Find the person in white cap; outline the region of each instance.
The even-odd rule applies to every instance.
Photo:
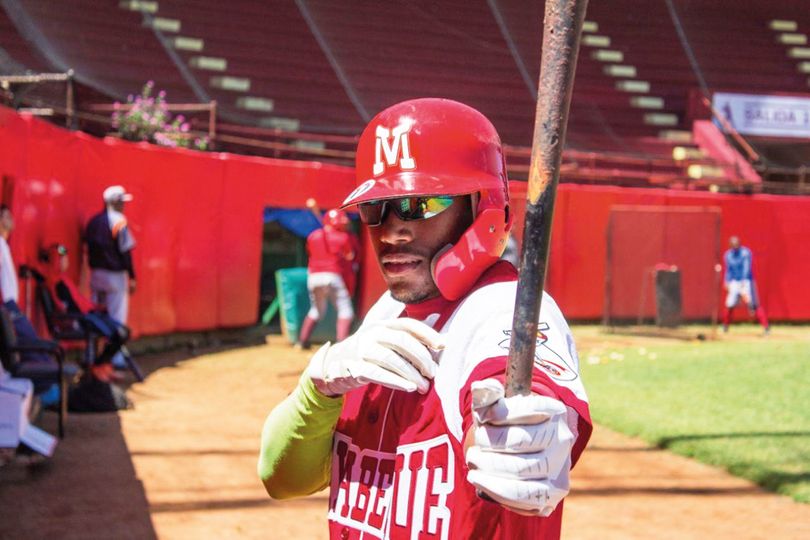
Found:
[[[135,291],[136,283],[131,251],[135,246],[135,241],[123,213],[125,204],[134,198],[121,185],[112,185],[103,191],[104,210],[90,219],[85,230],[85,240],[87,244],[89,263],[91,269],[90,284],[93,301],[106,307],[108,314],[114,319],[122,324],[127,324],[129,295]],[[124,367],[124,358],[114,358],[113,363],[118,367]]]

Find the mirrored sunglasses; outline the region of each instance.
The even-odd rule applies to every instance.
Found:
[[[380,225],[386,218],[387,213],[390,208],[398,218],[404,221],[411,221],[428,219],[437,215],[449,208],[455,199],[451,196],[436,196],[434,197],[408,197],[367,202],[357,205],[361,220],[365,224],[372,227]]]

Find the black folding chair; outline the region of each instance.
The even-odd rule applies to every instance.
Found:
[[[33,383],[57,383],[59,390],[58,425],[58,434],[60,438],[64,437],[64,427],[67,410],[67,386],[68,380],[64,364],[64,352],[58,342],[40,339],[28,341],[22,343],[18,341],[10,312],[4,307],[0,306],[0,360],[4,368],[14,377],[31,379]],[[53,365],[40,362],[21,362],[18,356],[22,353],[42,353],[55,359],[58,364],[55,370]]]
[[[33,278],[36,283],[36,296],[42,308],[51,337],[68,345],[82,340],[84,348],[84,365],[88,368],[103,357],[108,359],[119,350],[129,369],[139,382],[143,382],[144,376],[139,366],[125,345],[130,336],[129,328],[114,321],[106,314],[89,314],[82,312],[66,285],[61,281],[56,284],[56,294],[67,309],[61,309],[53,297],[44,275],[36,269],[29,266],[25,266],[20,268],[22,276]],[[103,339],[107,342],[99,355],[99,339]]]
[[[33,278],[35,285],[35,295],[41,307],[50,336],[61,344],[65,350],[79,349],[83,350],[83,364],[85,368],[91,367],[96,361],[98,345],[99,333],[94,331],[92,325],[88,324],[83,315],[79,313],[72,313],[58,308],[48,287],[45,276],[35,268],[23,264],[20,268],[20,277],[27,279]]]
[[[72,317],[77,318],[78,322],[88,334],[88,343],[92,340],[92,354],[94,359],[111,358],[116,352],[120,352],[131,372],[139,382],[144,382],[144,376],[139,366],[125,345],[131,336],[129,328],[125,325],[113,320],[108,314],[99,312],[84,313],[73,297],[71,291],[61,279],[54,288],[58,299],[67,307],[66,311],[58,311],[49,289],[43,279],[38,285],[40,300],[46,313],[46,319],[49,311],[54,313],[54,324],[59,316],[62,320]],[[107,341],[100,355],[97,351],[96,343],[98,338],[103,338]]]

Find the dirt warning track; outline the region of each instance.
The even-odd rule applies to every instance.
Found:
[[[118,414],[70,415],[67,435],[50,464],[32,470],[17,463],[0,468],[0,538],[225,538],[327,538],[325,492],[294,501],[278,502],[268,499],[255,473],[260,430],[266,413],[292,389],[307,361],[307,353],[292,350],[281,337],[271,336],[265,345],[192,355],[175,353],[141,361],[150,373],[145,382],[128,389],[136,408]],[[573,493],[567,498],[562,537],[569,539],[726,538],[743,539],[810,538],[810,507],[767,492],[718,470],[640,443],[597,426],[594,437],[573,475]]]

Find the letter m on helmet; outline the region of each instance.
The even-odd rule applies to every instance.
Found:
[[[411,170],[415,169],[415,162],[410,153],[410,148],[408,134],[411,126],[408,124],[400,124],[392,130],[379,126],[376,127],[375,161],[373,167],[373,172],[374,176],[380,175],[384,172],[386,163],[390,166],[395,166],[399,161],[399,168],[403,170]],[[383,161],[384,156],[385,163]]]

